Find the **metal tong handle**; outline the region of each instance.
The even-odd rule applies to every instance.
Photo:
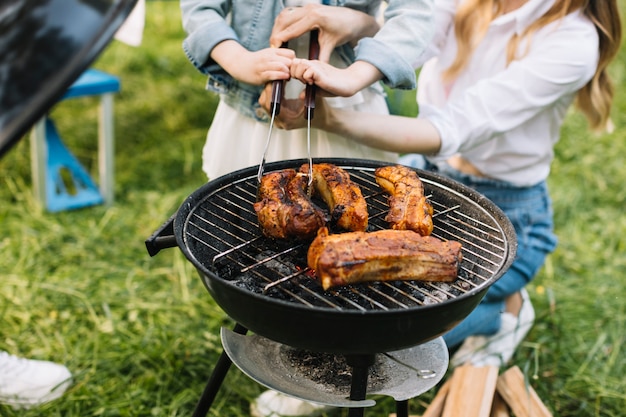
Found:
[[[304,105],[306,110],[304,116],[308,120],[312,119],[314,114],[315,104],[315,98],[316,86],[313,84],[307,84],[305,92],[305,100]],[[317,60],[319,57],[319,43],[318,39],[319,31],[317,30],[312,30],[310,33],[309,54],[308,57],[309,60]]]
[[[308,186],[307,191],[310,196],[312,193],[312,183],[313,179],[311,149],[311,140],[310,136],[311,128],[311,120],[314,116],[315,100],[316,86],[313,84],[306,84],[304,104],[305,110],[304,116],[307,120],[307,147],[309,170]],[[308,60],[316,60],[319,56],[319,43],[318,38],[319,30],[313,30],[310,32],[309,51]]]
[[[271,114],[270,123],[263,154],[259,167],[257,175],[258,182],[260,183],[262,178],[266,157],[268,151],[275,118],[280,112],[280,108],[283,92],[284,80],[276,80],[272,82],[271,109]],[[287,42],[283,42],[280,48],[286,48],[288,44]]]

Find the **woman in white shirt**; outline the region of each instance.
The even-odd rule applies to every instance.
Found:
[[[515,227],[518,240],[517,258],[510,270],[491,287],[479,306],[460,324],[443,337],[450,348],[456,351],[450,362],[454,365],[469,362],[475,365],[505,365],[534,322],[534,311],[524,288],[534,277],[557,242],[553,232],[551,203],[546,183],[561,127],[568,108],[574,103],[588,118],[590,127],[597,130],[609,128],[613,89],[605,68],[617,53],[622,34],[617,0],[437,0],[435,15],[436,37],[417,65],[424,64],[419,77],[417,95],[420,115],[416,118],[362,114],[331,109],[319,103],[313,122],[315,126],[377,148],[405,154],[404,163],[421,162],[418,167],[439,171],[481,192],[503,209]],[[333,84],[333,68],[317,61],[295,60],[291,66],[291,76],[334,94],[342,94],[341,85]],[[284,114],[276,125],[288,129],[302,127],[301,117],[286,118]]]

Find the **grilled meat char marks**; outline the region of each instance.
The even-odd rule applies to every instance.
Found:
[[[258,192],[257,201],[254,205],[254,209],[257,215],[262,233],[267,237],[284,239],[289,238],[309,239],[315,236],[319,228],[325,225],[327,221],[324,211],[313,203],[309,198],[306,191],[308,180],[306,175],[298,173],[292,168],[279,171],[271,172],[262,177]]]
[[[380,230],[366,233],[368,222],[367,204],[357,184],[353,183],[346,171],[333,164],[313,164],[312,188],[316,195],[327,204],[331,214],[329,219],[327,213],[315,204],[307,192],[309,165],[304,163],[298,170],[286,169],[265,174],[259,186],[258,200],[254,205],[262,232],[267,237],[283,239],[288,238],[313,239],[307,254],[307,264],[314,271],[318,281],[325,290],[333,287],[371,281],[416,280],[430,281],[454,281],[458,276],[458,271],[462,258],[460,242],[445,241],[429,236],[433,229],[432,218],[432,208],[426,199],[421,181],[413,170],[399,165],[378,168],[375,173],[377,183],[388,193],[390,210],[386,218],[393,230]],[[344,233],[330,234],[328,229],[331,225],[343,229]]]
[[[431,235],[433,228],[433,209],[424,194],[424,190],[423,185],[416,172],[410,168],[400,165],[387,166],[376,169],[375,174],[376,182],[390,195],[388,199],[389,211],[385,219],[391,224],[392,229],[403,230],[412,230],[424,236]]]
[[[380,230],[372,232],[350,232],[338,234],[329,234],[327,228],[322,227],[311,244],[307,256],[308,266],[316,271],[316,276],[322,287],[326,290],[332,287],[371,281],[416,280],[453,282],[457,277],[462,258],[461,243],[454,241],[443,241],[434,237],[421,235],[411,230]]]
[[[326,163],[313,164],[312,172],[313,174],[313,187],[316,194],[328,205],[330,212],[331,222],[341,229],[348,231],[364,231],[367,229],[369,217],[368,215],[367,204],[358,185],[351,180],[348,172],[332,164]],[[300,167],[300,172],[309,173],[309,167],[307,163]]]

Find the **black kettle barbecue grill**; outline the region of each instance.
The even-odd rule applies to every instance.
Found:
[[[277,387],[277,379],[262,370],[241,363],[246,356],[258,354],[249,349],[256,344],[236,336],[251,331],[254,335],[291,348],[344,356],[353,372],[347,406],[361,415],[367,390],[367,372],[377,356],[386,352],[413,348],[433,342],[467,316],[481,300],[490,286],[506,271],[514,259],[517,243],[513,227],[501,210],[485,197],[464,185],[434,173],[417,170],[434,210],[434,236],[444,240],[456,240],[462,243],[463,258],[458,279],[452,283],[401,281],[358,284],[324,291],[312,277],[305,261],[309,242],[270,240],[261,234],[253,205],[256,200],[258,167],[254,166],[231,173],[209,182],[190,195],[171,218],[145,242],[152,257],[162,249],[177,246],[196,268],[210,294],[221,308],[237,323],[235,333],[223,332],[222,337],[226,352],[230,351],[240,369],[258,381],[270,387],[301,398],[334,405],[341,402],[323,395],[306,396],[290,387]],[[367,160],[327,158],[312,161],[332,163],[345,169],[359,186],[367,202],[370,219],[369,230],[390,228],[384,219],[388,209],[387,196],[375,181],[373,170],[388,163]],[[196,417],[207,411],[232,358],[223,355],[205,391],[205,401],[199,403]],[[265,172],[287,168],[298,168],[307,159],[267,163]],[[242,354],[233,354],[232,350],[240,351],[242,343],[248,349]],[[269,364],[268,369],[281,367]]]

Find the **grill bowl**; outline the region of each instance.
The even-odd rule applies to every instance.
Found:
[[[235,321],[257,334],[291,346],[318,351],[347,354],[370,354],[402,349],[421,344],[440,336],[462,321],[479,303],[488,289],[508,268],[514,259],[517,242],[512,225],[500,209],[484,196],[457,182],[433,173],[417,170],[434,210],[434,237],[459,240],[463,245],[463,260],[459,279],[453,284],[418,282],[368,283],[324,291],[306,273],[306,250],[309,242],[281,242],[266,238],[261,235],[252,205],[256,201],[257,167],[251,167],[228,174],[209,182],[190,195],[173,217],[173,231],[178,247],[197,270],[210,294],[221,308]],[[360,186],[368,203],[371,229],[385,228],[386,196],[374,182],[374,170],[389,163],[355,159],[324,158],[314,159],[313,163],[328,162],[344,168]],[[288,168],[297,168],[307,160],[277,161],[266,165],[265,172]]]

